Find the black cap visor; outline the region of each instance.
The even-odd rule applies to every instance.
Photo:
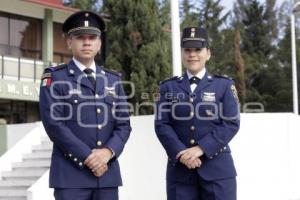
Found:
[[[181,48],[203,48],[208,47],[208,43],[206,41],[192,40],[186,40],[188,41],[181,42]]]

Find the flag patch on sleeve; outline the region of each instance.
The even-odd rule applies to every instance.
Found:
[[[52,78],[51,73],[44,73],[41,78],[41,86],[50,86],[52,81]]]

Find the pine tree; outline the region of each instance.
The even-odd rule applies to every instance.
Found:
[[[257,0],[246,1],[238,0],[238,4],[239,15],[237,18],[241,20],[242,38],[242,46],[241,51],[245,60],[246,94],[246,102],[250,102],[254,101],[263,103],[266,111],[273,112],[286,111],[290,109],[290,101],[287,97],[289,92],[289,86],[286,72],[280,61],[280,57],[278,54],[279,49],[277,48],[278,38],[278,29],[277,12],[275,6],[276,0],[267,0],[266,4],[262,4]]]
[[[267,4],[266,8],[257,0],[250,0],[246,5],[243,10],[245,15],[243,19],[243,23],[245,27],[244,38],[244,45],[243,50],[249,54],[255,54],[259,56],[266,57],[270,56],[274,50],[273,41],[277,37],[276,32],[276,22],[274,18],[274,4],[275,0],[267,1],[268,2],[274,1],[271,3]]]
[[[159,7],[159,16],[160,22],[163,27],[165,32],[171,32],[171,25],[170,6],[170,0],[157,0]]]
[[[226,27],[226,23],[229,16],[229,12],[223,13],[224,7],[220,4],[220,0],[201,0],[198,5],[199,9],[199,22],[198,26],[203,27],[207,29],[210,40],[210,48],[212,53],[212,57],[208,65],[209,70],[213,73],[223,75],[225,74],[234,78],[237,76],[235,67],[234,54],[234,30],[230,29],[231,28]]]
[[[199,10],[195,5],[195,1],[187,0],[183,0],[180,7],[180,15],[182,20],[181,25],[181,29],[185,28],[186,27],[194,26],[198,26],[199,22]]]
[[[170,76],[171,72],[170,59],[170,36],[168,32],[165,32],[160,20],[159,9],[158,2],[154,1],[128,0],[104,0],[103,5],[104,11],[110,15],[110,19],[108,30],[106,36],[107,54],[106,63],[106,67],[120,71],[123,73],[123,79],[133,83],[135,87],[135,94],[129,101],[135,105],[139,105],[148,102],[153,102],[154,98],[153,93],[157,92],[157,87],[160,81]],[[145,107],[135,110],[142,114],[149,114],[154,110],[150,107]],[[125,86],[126,93],[130,93],[130,88]]]

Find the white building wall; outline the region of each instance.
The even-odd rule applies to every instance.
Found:
[[[21,139],[30,132],[30,131],[40,125],[38,124],[40,123],[27,123],[23,124],[13,124],[7,125],[7,149],[9,149],[14,145]]]

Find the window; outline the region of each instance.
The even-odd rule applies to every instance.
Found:
[[[9,50],[8,48],[9,40],[9,32],[7,28],[1,28],[0,31],[0,53],[3,54],[7,54]],[[8,18],[4,16],[1,16],[0,14],[0,27],[8,27]]]
[[[62,24],[54,23],[53,26],[53,31],[54,31],[53,35],[54,39],[53,38],[54,44],[54,48],[53,61],[57,63],[68,63],[71,58],[72,58],[72,54],[70,50],[67,47],[66,40],[64,36],[63,37]]]
[[[0,12],[0,23],[1,27],[0,34],[0,54],[6,55],[10,55],[16,57],[22,57],[35,59],[42,60],[42,53],[41,49],[42,43],[42,24],[41,20],[31,18],[16,16],[18,15],[7,14]]]

